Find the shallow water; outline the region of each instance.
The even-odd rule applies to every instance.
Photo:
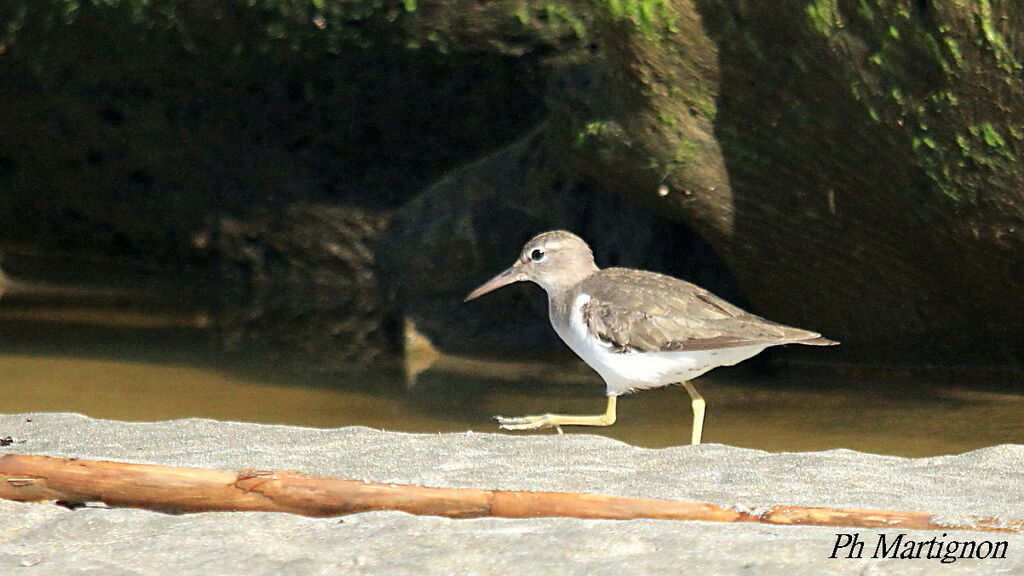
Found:
[[[326,374],[274,370],[257,361],[243,362],[216,354],[187,319],[168,318],[154,323],[127,315],[117,328],[98,329],[87,321],[54,323],[41,316],[28,319],[0,311],[0,411],[7,413],[46,411],[76,412],[99,418],[145,421],[194,417],[318,427],[363,426],[410,432],[498,432],[491,416],[546,413],[599,413],[604,407],[602,382],[587,367],[577,362],[543,363],[481,361],[443,357],[409,384],[400,366]],[[910,456],[949,454],[1004,443],[1024,443],[1024,398],[1006,381],[969,386],[965,379],[872,379],[837,376],[832,369],[820,375],[775,371],[770,376],[732,368],[720,369],[694,382],[708,402],[704,441],[777,451],[800,451],[838,448]],[[672,387],[638,393],[619,400],[618,422],[610,428],[565,428],[565,433],[597,433],[649,448],[686,443],[691,423],[689,399],[684,389]],[[550,430],[529,433],[553,434]]]

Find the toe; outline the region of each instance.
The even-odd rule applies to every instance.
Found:
[[[506,417],[496,417],[500,428],[511,430],[526,430],[543,428],[552,426],[551,425],[546,414],[542,416]]]
[[[530,424],[512,424],[502,423],[499,427],[506,430],[528,430],[537,428],[537,426]]]
[[[519,425],[528,423],[530,421],[529,417],[513,417],[495,416],[495,418],[501,426],[510,425]]]

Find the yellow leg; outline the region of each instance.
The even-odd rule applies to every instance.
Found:
[[[690,382],[683,382],[682,384],[690,395],[693,414],[693,420],[691,436],[691,445],[697,445],[701,443],[702,433],[705,411],[705,402],[703,398]]]
[[[605,414],[580,416],[576,415],[551,414],[517,417],[508,417],[496,416],[495,419],[499,422],[500,428],[511,430],[524,430],[557,427],[564,425],[591,426],[610,426],[616,422],[616,412],[617,396],[608,396]]]

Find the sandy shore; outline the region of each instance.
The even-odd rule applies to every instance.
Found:
[[[585,574],[660,573],[737,574],[1024,574],[1024,536],[957,531],[946,533],[905,531],[904,540],[1007,541],[1006,559],[959,560],[871,558],[880,535],[893,541],[902,531],[660,521],[597,521],[568,519],[456,520],[391,513],[372,513],[336,519],[314,519],[271,513],[214,513],[176,516],[130,509],[79,509],[0,501],[0,574],[323,574],[346,573],[403,574],[490,574],[531,573]],[[718,445],[651,450],[589,435],[516,436],[493,434],[405,434],[361,428],[317,429],[197,420],[139,423],[97,420],[70,414],[22,414],[0,416],[0,437],[11,436],[14,442],[0,451],[228,469],[295,469],[313,474],[385,482],[500,489],[573,491],[676,499],[750,508],[772,505],[831,506],[926,511],[949,523],[969,522],[972,517],[1024,518],[1024,445],[1004,445],[953,456],[913,459],[873,455],[844,450],[776,454]],[[866,545],[861,558],[829,558],[841,533],[856,533]]]

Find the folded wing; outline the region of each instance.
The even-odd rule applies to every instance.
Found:
[[[600,271],[580,285],[579,291],[590,296],[589,302],[583,307],[583,319],[589,330],[600,338],[610,349],[621,352],[639,351],[650,352],[709,350],[746,346],[797,343],[817,345],[835,344],[816,333],[775,323],[747,312],[690,283],[660,274],[627,269],[612,268]]]

